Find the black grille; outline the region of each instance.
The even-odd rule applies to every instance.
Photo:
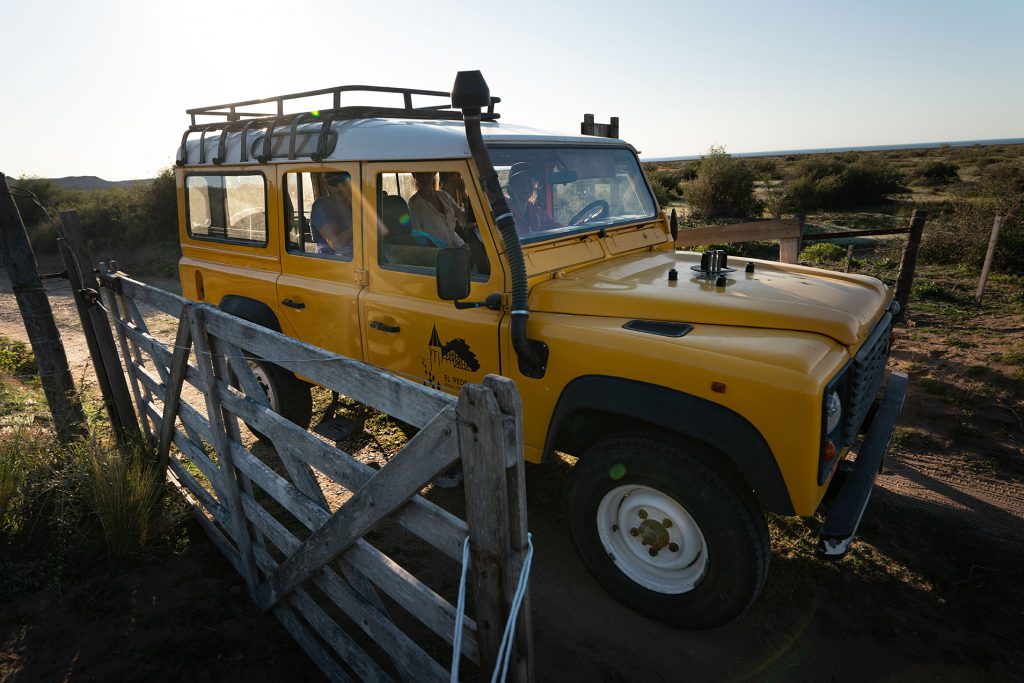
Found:
[[[863,422],[879,390],[882,383],[889,353],[892,322],[892,314],[886,313],[876,326],[854,359],[850,373],[848,389],[849,405],[846,415],[845,433],[849,439],[855,435]]]

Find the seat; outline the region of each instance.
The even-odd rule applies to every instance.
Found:
[[[381,222],[386,231],[386,235],[383,241],[389,244],[401,244],[414,245],[418,243],[411,233],[411,215],[409,207],[404,198],[398,195],[386,195],[381,196]]]

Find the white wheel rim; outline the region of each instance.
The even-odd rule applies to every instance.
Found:
[[[614,488],[603,497],[598,507],[596,518],[599,537],[609,557],[627,577],[647,589],[664,594],[681,594],[692,590],[704,576],[708,562],[707,544],[700,527],[686,509],[670,496],[653,488],[637,485],[625,485]]]
[[[274,390],[267,371],[261,364],[253,360],[249,360],[249,366],[253,373],[257,381],[267,396],[271,409],[278,412],[278,400]]]

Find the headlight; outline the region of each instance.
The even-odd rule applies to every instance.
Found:
[[[842,413],[841,401],[837,392],[833,391],[826,401],[826,434],[831,434],[839,424]]]

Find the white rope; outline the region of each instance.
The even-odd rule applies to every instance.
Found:
[[[513,597],[509,616],[506,623],[494,671],[491,678],[491,683],[505,683],[514,643],[516,623],[519,611],[524,600],[534,551],[532,543],[532,533],[528,533],[528,549],[520,575],[516,591]],[[457,604],[455,630],[453,641],[453,658],[451,668],[450,683],[458,683],[458,677],[465,606],[466,581],[469,563],[469,536],[464,540],[462,570]]]
[[[453,656],[451,668],[450,683],[458,683],[458,676],[461,651],[462,631],[465,609],[466,582],[469,562],[469,537],[467,536],[464,541],[463,550],[462,569],[457,604],[455,628],[453,639]]]

